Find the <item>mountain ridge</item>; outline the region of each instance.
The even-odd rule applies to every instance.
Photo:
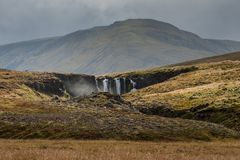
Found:
[[[157,66],[162,66],[205,57],[219,55],[228,52],[240,50],[240,42],[223,40],[217,40],[203,39],[199,36],[193,33],[187,31],[181,30],[173,25],[167,23],[149,19],[130,19],[123,21],[118,21],[108,26],[99,26],[84,30],[80,30],[63,36],[47,39],[43,39],[28,41],[0,46],[0,66],[7,69],[20,70],[45,71],[82,73],[93,74],[98,74],[121,71],[140,69]]]

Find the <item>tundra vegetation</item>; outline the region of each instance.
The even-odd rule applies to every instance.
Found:
[[[94,76],[65,74],[32,72],[23,72],[4,70],[0,70],[0,139],[0,154],[0,159],[42,159],[74,159],[120,159],[124,157],[128,159],[217,159],[235,159],[239,158],[240,118],[240,61],[227,61],[187,64],[180,66],[169,66],[129,72],[104,75],[110,78],[123,77],[129,77],[137,81],[147,81],[143,85],[152,84],[141,87],[135,92],[128,93],[120,96],[107,93],[88,93],[87,95],[76,95],[76,81],[87,81],[90,85],[95,84]],[[95,92],[96,88],[90,86],[91,90]],[[47,140],[29,140],[31,139],[49,139]],[[73,91],[71,84],[75,87]]]

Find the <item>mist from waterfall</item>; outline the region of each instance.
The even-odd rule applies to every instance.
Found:
[[[95,77],[96,89],[97,87],[97,92],[100,92],[101,91],[98,83],[98,81]]]

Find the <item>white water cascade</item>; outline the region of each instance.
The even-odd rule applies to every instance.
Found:
[[[96,87],[98,92],[108,92],[112,94],[119,95],[130,92],[133,92],[137,90],[137,83],[130,79],[126,77],[117,77],[113,79],[108,79],[106,78],[98,80],[96,78]]]
[[[130,92],[135,92],[137,90],[136,87],[136,82],[134,82],[134,81],[130,79],[130,83],[132,84],[133,88],[133,90],[132,88]]]
[[[117,95],[121,95],[121,83],[119,78],[115,78],[114,80],[116,85],[116,89]]]
[[[96,88],[97,88],[97,92],[100,92],[100,88],[98,82],[97,78],[96,80],[95,78]]]
[[[105,92],[109,92],[108,87],[108,82],[109,80],[108,79],[104,79],[103,82],[103,91]]]

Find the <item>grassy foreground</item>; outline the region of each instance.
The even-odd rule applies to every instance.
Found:
[[[0,160],[24,160],[28,159],[37,160],[56,160],[54,159],[63,160],[118,160],[122,159],[127,160],[188,160],[192,159],[197,160],[224,160],[228,159],[235,160],[239,159],[240,155],[240,141],[214,142],[143,142],[114,141],[74,141],[70,140],[60,141],[36,140],[0,140]]]

